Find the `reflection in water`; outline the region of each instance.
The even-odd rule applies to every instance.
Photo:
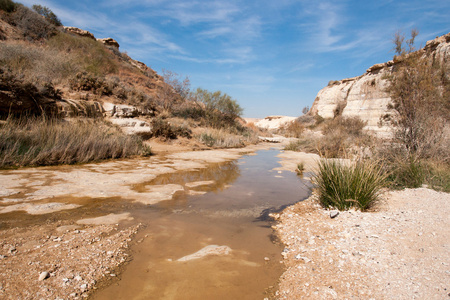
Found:
[[[184,185],[183,184],[191,182],[203,181],[207,180],[216,182],[212,185],[197,187],[196,190],[217,191],[223,190],[228,185],[232,184],[240,175],[240,171],[239,167],[235,161],[228,162],[220,163],[208,165],[208,167],[192,171],[183,171],[175,173],[163,174],[148,182],[141,183],[133,186],[134,191],[145,192],[148,185],[178,184]]]
[[[184,184],[190,182],[214,180],[215,184],[200,186],[194,189],[208,192],[203,195],[189,196],[185,194],[179,194],[172,200],[132,211],[132,215],[139,221],[148,225],[138,238],[148,236],[141,243],[134,246],[134,259],[126,268],[119,281],[94,295],[94,299],[254,299],[271,298],[276,288],[276,283],[283,270],[281,259],[282,246],[274,243],[273,232],[265,217],[269,211],[273,211],[306,198],[309,192],[308,188],[295,173],[274,171],[279,165],[276,150],[257,152],[257,156],[246,156],[238,161],[213,165],[209,168],[196,171],[175,173],[159,177],[153,180],[134,187],[137,191],[145,191],[150,185],[171,184]],[[179,262],[175,260],[196,252],[209,245],[227,246],[233,250],[227,256],[210,256],[187,262]]]

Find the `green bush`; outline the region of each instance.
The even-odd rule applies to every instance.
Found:
[[[56,26],[62,26],[62,24],[58,17],[47,7],[46,6],[36,5],[36,4],[32,6],[33,10],[35,10],[38,14],[42,16],[49,22]]]
[[[22,5],[17,5],[16,9],[11,15],[10,19],[12,24],[16,26],[23,31],[24,37],[32,41],[40,40],[49,38],[57,33],[56,27],[38,14],[30,9]]]
[[[14,2],[10,0],[0,0],[0,10],[2,10],[9,13],[14,11],[16,8],[17,4]]]
[[[381,188],[385,185],[386,179],[381,167],[375,163],[367,161],[358,161],[346,164],[332,160],[321,160],[318,164],[318,169],[314,177],[314,181],[316,185],[319,196],[319,200],[322,206],[327,207],[333,207],[342,210],[346,210],[353,206],[363,211],[372,207],[377,201]]]

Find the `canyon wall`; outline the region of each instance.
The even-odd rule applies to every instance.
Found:
[[[386,80],[387,75],[391,75],[396,65],[402,62],[397,58],[388,62],[375,65],[367,69],[366,73],[360,76],[336,81],[330,81],[329,85],[318,92],[310,111],[310,115],[318,115],[324,118],[333,118],[336,114],[340,114],[345,117],[350,117],[357,116],[367,122],[366,129],[374,131],[378,136],[388,136],[390,132],[389,127],[380,125],[380,118],[388,112],[387,107],[391,100],[386,90],[390,81]],[[425,59],[431,59],[438,62],[443,66],[447,73],[450,71],[450,33],[427,42],[425,47],[419,50]]]

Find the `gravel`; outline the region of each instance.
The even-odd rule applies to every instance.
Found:
[[[318,206],[315,194],[306,200],[288,208],[279,216],[273,216],[280,221],[275,228],[286,247],[282,254],[287,268],[281,279],[277,294],[279,299],[450,299],[450,194],[420,188],[386,192],[383,200],[373,212],[362,212],[353,210],[341,212],[334,218],[330,218],[330,212]]]

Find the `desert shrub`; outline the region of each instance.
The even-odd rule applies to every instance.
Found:
[[[201,103],[199,106],[204,108],[205,112],[205,116],[204,120],[206,123],[205,125],[218,129],[223,128],[233,127],[237,127],[236,119],[240,117],[243,111],[243,110],[239,105],[236,100],[232,99],[229,95],[220,91],[212,92],[199,88],[193,93],[192,97],[195,101]]]
[[[192,132],[190,129],[185,126],[177,126],[170,123],[168,121],[159,117],[152,119],[151,124],[151,129],[152,127],[151,133],[149,137],[157,137],[164,140],[175,139],[179,136],[189,138],[191,138]]]
[[[101,121],[87,120],[78,120],[70,122],[53,119],[31,118],[14,119],[9,118],[4,126],[0,127],[0,158],[0,167],[4,168],[13,167],[84,163],[105,159],[127,157],[135,155],[150,155],[150,148],[144,145],[141,139],[135,136],[129,136],[125,134],[118,128],[112,127]]]
[[[423,57],[420,52],[414,52],[414,40],[418,33],[415,29],[411,33],[411,38],[404,43],[405,38],[400,32],[395,35],[394,42],[395,49],[401,61],[396,67],[392,75],[387,77],[389,84],[388,91],[392,100],[389,106],[390,111],[383,119],[394,127],[394,142],[404,146],[408,154],[421,159],[426,158],[442,158],[437,156],[440,146],[447,138],[442,129],[448,126],[450,113],[449,97],[450,91],[450,83],[448,72],[448,62],[444,62],[441,66],[436,60]]]
[[[2,10],[9,13],[14,11],[16,8],[17,4],[14,2],[10,0],[0,0],[0,10]]]
[[[32,6],[33,10],[37,12],[40,15],[44,17],[47,21],[56,26],[62,26],[62,24],[58,17],[47,7],[46,6],[36,5],[36,4]]]
[[[222,129],[208,129],[201,133],[202,134],[197,135],[197,139],[202,143],[209,147],[216,148],[237,148],[245,146],[245,144],[243,136],[234,134]]]
[[[34,41],[49,38],[57,33],[56,27],[38,14],[30,9],[22,5],[17,5],[15,11],[11,14],[10,18],[10,22],[17,27],[22,30],[25,38]]]
[[[295,121],[289,122],[284,124],[279,128],[278,133],[283,135],[287,137],[290,137],[299,138],[302,134],[305,128],[303,124],[297,120],[293,120]]]
[[[356,117],[348,118],[338,117],[330,120],[326,120],[322,125],[323,136],[309,135],[305,135],[301,137],[296,141],[290,142],[285,148],[285,150],[298,151],[317,153],[323,157],[332,158],[355,156],[359,155],[358,151],[361,147],[365,148],[370,147],[375,140],[362,130],[366,123]]]
[[[359,117],[348,117],[346,118],[342,117],[338,117],[328,121],[324,126],[322,130],[325,135],[335,133],[333,132],[338,132],[341,134],[345,133],[352,136],[359,136],[362,132],[363,129],[367,122],[362,121]]]
[[[91,91],[96,94],[101,96],[104,95],[112,95],[112,87],[106,82],[105,78],[93,75],[93,74],[85,72],[78,72],[75,77],[70,80],[70,85],[71,89],[78,91]]]
[[[372,207],[377,202],[380,191],[384,187],[386,178],[380,165],[373,162],[360,160],[347,164],[333,160],[321,160],[318,164],[318,169],[314,177],[314,181],[316,185],[321,205],[325,207],[333,207],[342,210],[346,210],[353,206],[363,211]]]

